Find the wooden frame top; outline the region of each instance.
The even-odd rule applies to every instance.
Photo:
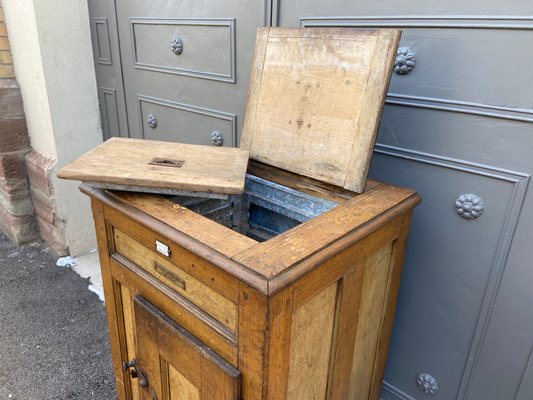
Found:
[[[80,186],[81,191],[126,215],[133,220],[141,223],[146,227],[160,233],[175,243],[195,252],[217,267],[264,294],[272,295],[304,275],[317,264],[323,262],[324,257],[330,257],[401,216],[409,213],[421,200],[414,190],[401,188],[373,181],[364,193],[347,199],[336,207],[273,238],[264,242],[258,242],[204,217],[161,196],[143,193],[106,191],[85,185]],[[394,229],[401,229],[401,224],[396,224]],[[363,245],[361,255],[365,252]]]
[[[363,191],[376,135],[393,66],[394,59],[401,32],[390,29],[366,30],[327,28],[259,28],[250,77],[248,96],[240,147],[249,150],[252,159],[359,193]]]

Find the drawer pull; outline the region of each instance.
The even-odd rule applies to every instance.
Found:
[[[396,74],[403,75],[407,74],[414,68],[416,64],[416,60],[415,53],[408,47],[401,47],[397,50],[397,54],[394,65],[394,70]]]
[[[223,134],[222,132],[218,130],[214,130],[211,134],[211,139],[213,146],[222,146],[224,141]]]
[[[168,246],[157,240],[156,239],[155,245],[156,243],[156,250],[160,253],[166,256],[166,257],[170,257],[170,250]]]
[[[160,264],[156,262],[154,264],[155,271],[157,272],[172,282],[183,290],[186,290],[186,287],[185,280],[180,277]]]
[[[183,43],[181,39],[178,37],[176,36],[171,39],[171,47],[172,51],[175,55],[179,55],[182,53],[183,49]]]

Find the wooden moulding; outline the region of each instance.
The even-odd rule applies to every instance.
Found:
[[[335,208],[267,241],[259,243],[182,207],[175,208],[175,204],[156,195],[120,192],[110,192],[82,185],[80,190],[115,209],[114,213],[121,213],[139,224],[176,244],[207,263],[206,268],[218,269],[264,294],[271,295],[294,282],[312,269],[383,226],[392,219],[406,213],[421,201],[415,191],[378,183],[368,191],[344,202]]]
[[[260,274],[268,280],[270,294],[275,292],[295,281],[313,268],[344,249],[369,235],[391,220],[407,212],[419,203],[420,199],[415,192],[407,189],[402,189],[384,184],[380,184],[371,190],[350,200],[323,214],[267,241],[255,245],[234,256],[233,260]]]

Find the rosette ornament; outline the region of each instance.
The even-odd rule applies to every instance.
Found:
[[[394,65],[394,69],[395,73],[402,75],[408,74],[416,65],[416,59],[415,54],[410,48],[406,47],[400,47],[397,51],[396,59]]]
[[[474,219],[479,217],[483,213],[485,206],[483,200],[478,196],[472,193],[463,194],[458,197],[455,202],[455,206],[457,214],[467,219]]]
[[[431,395],[435,395],[438,391],[439,387],[437,380],[433,376],[428,373],[420,373],[416,379],[417,384],[420,390],[427,394]]]

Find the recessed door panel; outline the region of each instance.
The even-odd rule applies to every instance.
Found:
[[[139,379],[140,390],[144,399],[150,399],[154,398],[172,400],[180,399],[195,400],[236,400],[240,398],[241,373],[215,353],[207,346],[141,296],[134,296],[134,309],[136,325],[136,362],[139,369],[138,373],[146,377],[146,383]]]
[[[513,230],[527,184],[527,177],[489,167],[481,167],[475,164],[434,155],[415,152],[390,146],[378,145],[371,170],[373,178],[416,188],[424,200],[414,213],[395,321],[395,332],[391,344],[386,375],[387,382],[414,398],[421,399],[415,378],[422,373],[428,373],[441,382],[438,392],[442,399],[457,399],[464,373],[471,371],[473,359],[482,339],[483,326],[490,316],[492,296],[504,268],[505,255],[509,247],[508,232]],[[475,197],[482,200],[481,214],[465,215],[464,211],[472,205]]]
[[[193,105],[138,95],[138,106],[142,138],[151,140],[172,141],[194,144],[225,146],[236,146],[236,115]]]
[[[128,137],[128,125],[123,82],[121,61],[115,11],[115,2],[111,0],[90,0],[88,4],[90,16],[90,24],[94,63],[98,90],[103,135],[104,141],[110,137]]]
[[[134,63],[135,68],[173,74],[201,77],[208,79],[233,82],[235,78],[235,70],[234,47],[235,38],[234,19],[150,19],[130,18]]]
[[[191,2],[170,2],[135,0],[117,0],[117,17],[120,37],[130,136],[138,138],[143,137],[176,142],[209,144],[212,131],[217,128],[213,125],[205,135],[206,140],[195,133],[207,129],[205,122],[213,119],[204,117],[207,113],[234,115],[232,131],[224,133],[224,145],[234,146],[238,145],[237,134],[241,129],[242,118],[248,85],[248,77],[257,27],[261,26],[266,18],[266,7],[260,2],[249,2],[242,0]],[[167,128],[147,133],[143,112],[138,103],[139,96],[155,98],[200,109],[200,113],[192,118],[192,114],[182,111],[174,112],[167,126],[177,128],[170,134]]]

